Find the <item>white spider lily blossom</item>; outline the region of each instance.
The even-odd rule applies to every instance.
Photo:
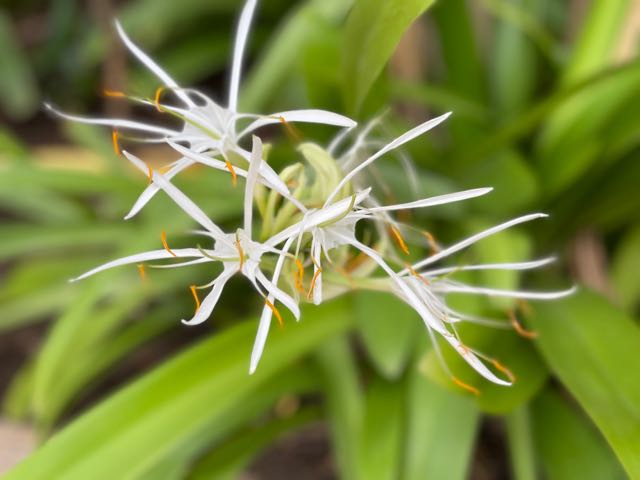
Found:
[[[282,111],[266,115],[237,112],[241,68],[247,39],[257,0],[248,0],[243,8],[236,33],[227,108],[222,107],[207,96],[195,90],[180,88],[176,81],[129,38],[119,22],[115,22],[116,29],[123,42],[135,57],[163,82],[153,101],[134,97],[128,97],[134,101],[156,108],[183,121],[183,127],[179,130],[125,119],[95,118],[66,114],[46,103],[45,107],[57,115],[68,120],[148,134],[152,137],[137,140],[148,142],[188,143],[190,151],[213,158],[220,157],[224,160],[226,169],[236,176],[234,154],[249,163],[252,154],[240,146],[240,142],[254,131],[269,124],[296,122],[312,123],[351,128],[357,123],[341,114],[315,109]],[[286,186],[266,163],[262,162],[259,173],[267,185],[295,204],[296,200],[291,197]],[[185,155],[171,165],[166,177],[171,178],[199,161],[191,155]],[[158,191],[157,185],[150,185],[142,194],[126,218],[134,216]],[[172,91],[184,105],[179,107],[160,103],[160,95],[163,90]],[[249,125],[239,130],[237,124],[244,120],[253,120]],[[127,96],[117,92],[116,96]]]
[[[289,252],[295,239],[298,241],[298,251],[303,234],[311,234],[309,253],[314,268],[314,272],[308,296],[318,306],[322,301],[322,270],[323,258],[332,263],[328,251],[344,245],[352,246],[368,256],[382,267],[399,288],[406,290],[407,295],[412,296],[411,290],[405,288],[402,281],[377,252],[356,240],[355,224],[362,219],[376,219],[375,214],[381,211],[403,210],[433,206],[460,201],[480,196],[490,192],[492,188],[480,188],[428,198],[412,202],[381,207],[367,208],[361,206],[370,195],[370,188],[326,206],[307,212],[302,220],[270,238],[265,243],[273,248],[284,242],[282,252]],[[266,341],[272,316],[271,312],[265,309],[262,315],[251,358],[250,374],[255,371]],[[283,265],[276,266],[272,282],[276,285]],[[444,332],[444,326],[437,331]]]
[[[226,233],[210,220],[202,210],[177,188],[158,172],[152,172],[152,181],[170,197],[183,210],[205,230],[198,232],[211,238],[214,243],[213,249],[191,248],[171,250],[166,244],[164,250],[155,250],[118,259],[91,270],[73,280],[80,280],[113,267],[151,261],[175,258],[185,259],[187,261],[161,266],[170,268],[192,265],[199,263],[218,262],[223,266],[222,272],[208,284],[198,287],[192,286],[192,290],[197,299],[195,288],[211,288],[201,304],[198,300],[197,310],[191,319],[181,321],[188,325],[197,325],[209,318],[219,299],[226,283],[234,274],[240,273],[246,277],[265,300],[265,306],[279,316],[273,302],[277,300],[286,306],[298,320],[301,313],[296,301],[267,278],[260,268],[262,255],[269,253],[278,255],[278,263],[286,254],[269,245],[252,240],[252,203],[253,193],[262,157],[262,144],[259,138],[254,136],[253,141],[252,159],[246,180],[245,197],[244,220],[244,227],[231,234]],[[139,168],[143,168],[144,163],[136,157],[126,152],[126,157]]]

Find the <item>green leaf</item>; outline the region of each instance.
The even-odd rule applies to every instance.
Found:
[[[611,268],[611,276],[617,293],[624,307],[630,310],[640,302],[640,282],[638,282],[638,271],[640,271],[640,228],[636,228],[624,236],[617,249],[614,256]]]
[[[422,327],[414,311],[394,296],[377,292],[358,292],[355,297],[355,307],[356,325],[369,357],[380,373],[388,379],[396,379],[401,375],[409,358],[413,352],[414,339],[417,332]]]
[[[589,415],[601,431],[632,478],[640,477],[640,372],[632,366],[640,345],[640,329],[631,319],[600,296],[585,290],[561,301],[535,304],[536,314],[531,318],[531,322],[540,335],[536,343],[548,364]]]
[[[590,422],[562,396],[547,389],[533,403],[532,410],[535,447],[539,455],[546,478],[550,480],[579,480],[622,479],[626,477],[620,465],[604,440]]]
[[[404,382],[391,383],[374,377],[368,387],[365,404],[365,411],[359,441],[359,478],[363,480],[392,480],[397,478],[401,460],[403,430],[405,414],[404,410],[405,394]]]
[[[515,479],[520,480],[534,480],[537,478],[536,473],[530,415],[527,407],[523,405],[506,416],[506,428],[513,474]]]
[[[315,308],[305,312],[304,321],[279,332],[273,332],[258,371],[252,377],[247,374],[249,356],[255,335],[255,322],[244,322],[191,348],[105,401],[60,432],[4,478],[10,479],[48,479],[54,477],[72,479],[106,479],[134,477],[146,471],[186,443],[196,440],[203,427],[209,428],[237,402],[253,394],[263,383],[320,343],[350,327],[350,318],[343,302],[333,302],[322,308]]]
[[[38,108],[39,94],[36,82],[27,57],[18,44],[17,37],[13,30],[10,18],[0,9],[0,44],[2,48],[0,52],[0,90],[0,104],[8,115],[17,119],[23,119],[31,115]]]
[[[345,29],[343,66],[344,94],[348,112],[355,114],[359,110],[370,89],[393,53],[396,46],[404,33],[415,19],[434,3],[434,0],[404,0],[400,2],[391,2],[384,0],[358,0],[349,15]]]
[[[407,420],[408,430],[405,445],[405,464],[403,480],[439,479],[460,480],[468,479],[470,463],[480,418],[480,414],[472,399],[452,393],[435,384],[425,377],[418,369],[414,368],[411,375],[408,399]]]

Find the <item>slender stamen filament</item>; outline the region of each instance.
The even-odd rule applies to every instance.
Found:
[[[408,265],[406,267],[413,276],[417,278],[423,283],[427,286],[430,286],[430,282],[424,277],[417,272],[412,266]]]
[[[307,295],[307,299],[311,299],[315,288],[316,282],[319,276],[322,272],[321,268],[317,267],[317,268],[312,279],[310,286],[310,288]]]
[[[166,251],[172,255],[172,256],[177,257],[177,256],[170,248],[167,242],[166,233],[164,230],[161,233],[161,241],[163,246]]]
[[[280,313],[273,303],[271,302],[266,298],[265,299],[265,303],[272,311],[276,317],[278,321],[280,327],[282,328],[284,325],[283,319]]]
[[[400,248],[406,255],[410,254],[409,250],[399,230],[394,226],[390,226],[390,232],[392,233],[393,237]]]
[[[496,359],[492,359],[492,363],[496,369],[500,371],[505,374],[511,383],[515,383],[516,379],[515,375],[512,372],[512,371],[503,365],[497,360]]]
[[[193,295],[196,306],[195,311],[197,313],[200,308],[201,304],[197,293],[197,287],[196,285],[192,285],[189,287],[192,294]]]
[[[146,275],[145,265],[143,264],[137,264],[137,268],[142,282],[146,281],[147,278]]]
[[[476,396],[480,396],[480,391],[476,388],[462,381],[456,377],[452,375],[451,376],[451,380],[458,386],[470,392]]]
[[[437,243],[434,236],[429,232],[427,231],[421,231],[422,234],[426,239],[433,253],[437,253],[441,250]]]
[[[516,332],[521,336],[528,339],[533,339],[537,338],[538,334],[537,332],[526,330],[520,323],[514,311],[510,310],[508,313],[512,326]]]
[[[115,129],[113,129],[112,134],[112,139],[114,151],[117,156],[120,156],[122,152],[119,144],[118,137],[118,131]]]

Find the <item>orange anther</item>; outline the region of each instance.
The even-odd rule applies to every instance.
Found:
[[[282,317],[280,313],[273,303],[269,301],[269,300],[265,298],[265,303],[272,311],[276,317],[281,328],[285,325],[284,324]]]
[[[299,259],[295,259],[295,262],[297,267],[297,271],[294,275],[295,285],[296,290],[301,293],[304,293],[303,283],[304,275],[304,268],[302,263]]]
[[[103,89],[103,95],[108,97],[117,98],[124,98],[127,96],[123,93],[124,92],[105,89],[104,91]]]
[[[509,380],[511,383],[515,383],[516,379],[515,375],[510,370],[495,359],[492,359],[492,363],[495,367],[497,369],[506,375]]]
[[[307,294],[307,299],[311,299],[315,288],[316,282],[319,276],[322,272],[322,268],[317,268],[312,279],[310,286],[310,288]]]
[[[147,165],[148,182],[150,185],[153,181],[153,171],[152,167],[148,164]]]
[[[480,391],[476,388],[470,385],[463,382],[456,377],[455,376],[451,376],[452,381],[458,386],[470,392],[476,396],[480,396]]]
[[[172,256],[177,257],[177,255],[172,251],[168,245],[166,236],[166,232],[163,230],[161,233],[161,238],[162,244],[166,251],[172,255]]]
[[[161,95],[165,89],[166,88],[161,86],[156,90],[154,99],[154,103],[156,107],[156,108],[159,112],[163,112],[160,104],[160,99]]]
[[[389,229],[393,236],[396,242],[402,251],[407,255],[410,253],[408,248],[400,232],[395,226],[391,226]]]
[[[114,151],[116,155],[120,156],[121,154],[121,150],[119,144],[118,137],[118,133],[116,129],[113,129],[112,134],[112,139]]]
[[[508,313],[511,323],[515,331],[521,336],[528,339],[534,339],[538,337],[538,333],[533,331],[526,330],[520,323],[517,318],[514,311],[510,310]]]
[[[195,301],[196,307],[195,311],[197,312],[200,308],[201,305],[200,302],[197,292],[196,287],[196,285],[192,285],[189,287],[193,296]]]
[[[146,276],[146,272],[144,264],[137,264],[137,266],[139,274],[140,277],[143,282],[146,281],[147,277]]]
[[[233,186],[236,186],[237,182],[237,175],[233,166],[229,160],[225,158],[225,163],[227,168],[230,172],[232,177],[232,182]]]

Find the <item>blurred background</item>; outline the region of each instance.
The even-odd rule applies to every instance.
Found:
[[[452,370],[483,393],[476,399],[443,379],[419,318],[391,297],[356,292],[304,313],[304,322],[290,324],[270,337],[263,368],[251,379],[245,374],[260,302],[243,281],[232,282],[212,320],[196,328],[186,328],[177,321],[194,307],[187,285],[207,278],[206,269],[157,271],[144,283],[134,270],[112,272],[76,285],[66,280],[109,259],[159,246],[159,231],[166,230],[178,246],[190,224],[168,200],[158,196],[135,221],[121,220],[147,182],[112,151],[111,131],[62,121],[43,112],[43,101],[51,102],[67,112],[164,122],[159,115],[103,93],[120,91],[152,98],[159,82],[130,55],[115,34],[112,21],[117,16],[131,37],[182,85],[197,87],[224,104],[235,24],[243,3],[238,0],[26,0],[0,0],[0,395],[0,469],[5,472],[26,455],[30,458],[8,478],[464,479],[587,479],[640,478],[640,335],[638,328],[640,252],[640,1],[634,0],[260,0],[248,48],[240,102],[242,111],[267,112],[314,107],[343,113],[362,122],[382,113],[382,134],[389,139],[432,116],[453,110],[451,120],[405,148],[417,167],[416,179],[422,197],[482,185],[496,188],[487,198],[418,214],[415,218],[445,243],[526,212],[546,211],[551,218],[492,238],[472,248],[461,261],[514,261],[550,254],[560,257],[556,266],[526,277],[483,272],[470,278],[484,285],[507,288],[522,284],[547,291],[579,283],[581,292],[564,301],[518,305],[492,300],[460,300],[468,311],[496,315],[517,307],[539,338],[529,341],[510,331],[467,330],[466,336],[510,367],[519,379],[510,390],[487,384],[447,354]],[[241,216],[241,193],[226,177],[194,169],[177,182],[217,221],[233,226]],[[388,160],[379,167],[390,186],[389,199],[413,199],[398,161]],[[285,128],[268,129],[280,166],[299,160]],[[129,144],[124,145],[159,166],[175,159],[167,149]],[[301,137],[326,144],[335,131],[304,126]]]

